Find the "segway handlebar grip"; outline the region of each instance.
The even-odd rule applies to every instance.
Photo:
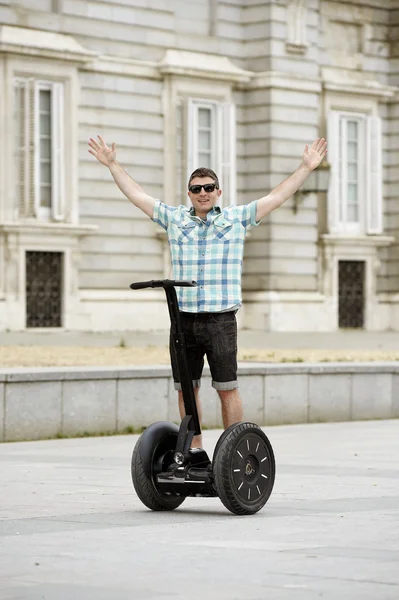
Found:
[[[164,280],[155,280],[139,282],[135,282],[130,285],[130,289],[136,289],[153,288],[160,287],[164,288],[177,286],[180,287],[193,287],[197,286],[197,282],[193,281],[183,280],[171,280],[168,279]]]

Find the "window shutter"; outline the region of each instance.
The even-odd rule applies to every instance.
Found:
[[[20,218],[33,217],[37,215],[36,193],[35,158],[35,152],[36,146],[35,137],[36,133],[35,128],[35,108],[36,104],[35,93],[35,85],[33,79],[16,79],[14,83],[15,101],[15,123],[16,139],[15,143],[16,153],[16,178],[17,202]]]
[[[186,190],[187,183],[192,172],[198,166],[194,166],[194,158],[196,155],[196,147],[195,149],[196,139],[195,130],[197,119],[196,113],[197,113],[194,99],[188,98],[185,104],[185,123],[186,125],[184,133],[182,130],[182,138],[185,139],[185,160],[182,164],[182,168],[183,178],[185,172],[185,180],[182,189]],[[189,207],[191,204],[189,197],[183,195],[184,200],[181,204],[186,203]]]
[[[29,93],[28,82],[25,80],[15,80],[14,88],[15,131],[16,135],[15,138],[16,192],[16,207],[18,210],[20,219],[26,216],[29,202],[30,185],[29,176],[29,113],[28,109],[29,103]]]
[[[195,141],[196,135],[195,137],[196,115],[196,109],[195,104],[192,98],[188,98],[187,105],[187,170],[186,168],[187,181],[192,172],[197,166],[194,166],[194,157],[196,156]]]
[[[183,204],[182,199],[182,192],[187,184],[185,181],[184,160],[184,128],[183,124],[184,122],[183,118],[184,110],[183,102],[178,98],[176,108],[176,187],[175,192],[177,204]]]
[[[55,83],[52,87],[51,119],[52,127],[52,190],[51,213],[54,220],[59,221],[64,219],[65,203],[64,190],[65,190],[64,167],[63,145],[64,133],[64,112],[63,97],[64,93],[63,84],[59,83]]]
[[[383,185],[382,162],[382,144],[381,121],[380,117],[370,116],[367,121],[367,151],[366,174],[366,228],[367,234],[381,234],[383,231],[383,202],[382,191]]]
[[[329,233],[337,233],[339,230],[339,224],[340,204],[341,200],[339,174],[340,148],[339,130],[340,122],[340,116],[338,112],[332,111],[328,114],[327,124],[328,158],[330,165],[330,179],[327,200],[328,227]]]
[[[39,148],[39,90],[34,80],[30,80],[29,85],[29,118],[30,140],[29,161],[30,183],[30,192],[28,210],[28,216],[33,217],[37,217],[39,213],[40,203],[40,177]]]
[[[218,128],[221,147],[220,158],[220,183],[223,190],[224,202],[226,206],[236,204],[237,196],[236,171],[236,114],[235,105],[230,103],[224,103],[220,105],[220,121],[221,127]]]

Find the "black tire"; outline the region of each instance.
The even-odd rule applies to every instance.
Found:
[[[213,463],[218,452],[220,446],[224,440],[229,434],[232,430],[236,428],[237,424],[238,423],[235,423],[223,431],[223,432],[218,440],[214,449],[213,456],[213,462],[212,460]]]
[[[142,434],[136,444],[133,452],[131,464],[131,471],[133,484],[137,494],[142,503],[150,509],[156,511],[168,511],[173,510],[180,506],[186,498],[162,494],[158,490],[156,486],[156,475],[166,468],[168,463],[172,462],[173,451],[176,445],[177,435],[172,424],[170,424],[170,431],[164,430],[152,440],[152,444],[145,444],[145,451],[150,453],[151,457],[149,473],[145,466],[142,451],[143,437],[146,432]]]
[[[247,515],[254,514],[263,508],[270,496],[274,485],[275,475],[275,460],[273,450],[269,440],[260,427],[253,423],[241,422],[230,428],[228,432],[217,445],[213,461],[213,471],[215,488],[222,502],[228,510],[237,515]]]

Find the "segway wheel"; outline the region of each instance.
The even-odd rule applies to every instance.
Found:
[[[158,490],[156,483],[156,475],[161,472],[167,469],[168,465],[173,462],[172,458],[177,438],[177,427],[171,423],[154,423],[142,434],[134,447],[131,464],[131,471],[133,484],[137,494],[142,503],[150,509],[156,511],[168,511],[173,510],[180,506],[186,497],[163,494]]]
[[[228,436],[231,431],[237,427],[237,423],[235,423],[225,430],[223,432],[219,438],[214,449],[213,456],[213,462],[219,450],[220,445],[223,443],[224,439]]]
[[[227,435],[222,434],[223,438],[216,448],[213,460],[213,471],[215,488],[222,502],[228,510],[237,515],[249,515],[258,512],[266,503],[269,498],[273,488],[275,477],[275,460],[273,450],[269,440],[264,432],[255,423],[241,422],[230,428]]]

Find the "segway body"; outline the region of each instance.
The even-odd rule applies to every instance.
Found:
[[[182,330],[175,286],[196,286],[196,281],[155,280],[130,284],[132,289],[163,287],[166,294],[172,327],[172,337],[176,353],[186,415],[181,422],[180,428],[169,422],[158,422],[149,426],[140,437],[133,451],[131,470],[133,484],[140,500],[151,510],[174,510],[189,496],[219,497],[227,509],[238,515],[254,514],[264,506],[272,492],[275,476],[275,461],[272,447],[265,433],[254,423],[243,422],[232,425],[220,437],[215,448],[212,463],[204,449],[190,448],[193,437],[201,433],[192,380],[188,362],[184,334]]]

